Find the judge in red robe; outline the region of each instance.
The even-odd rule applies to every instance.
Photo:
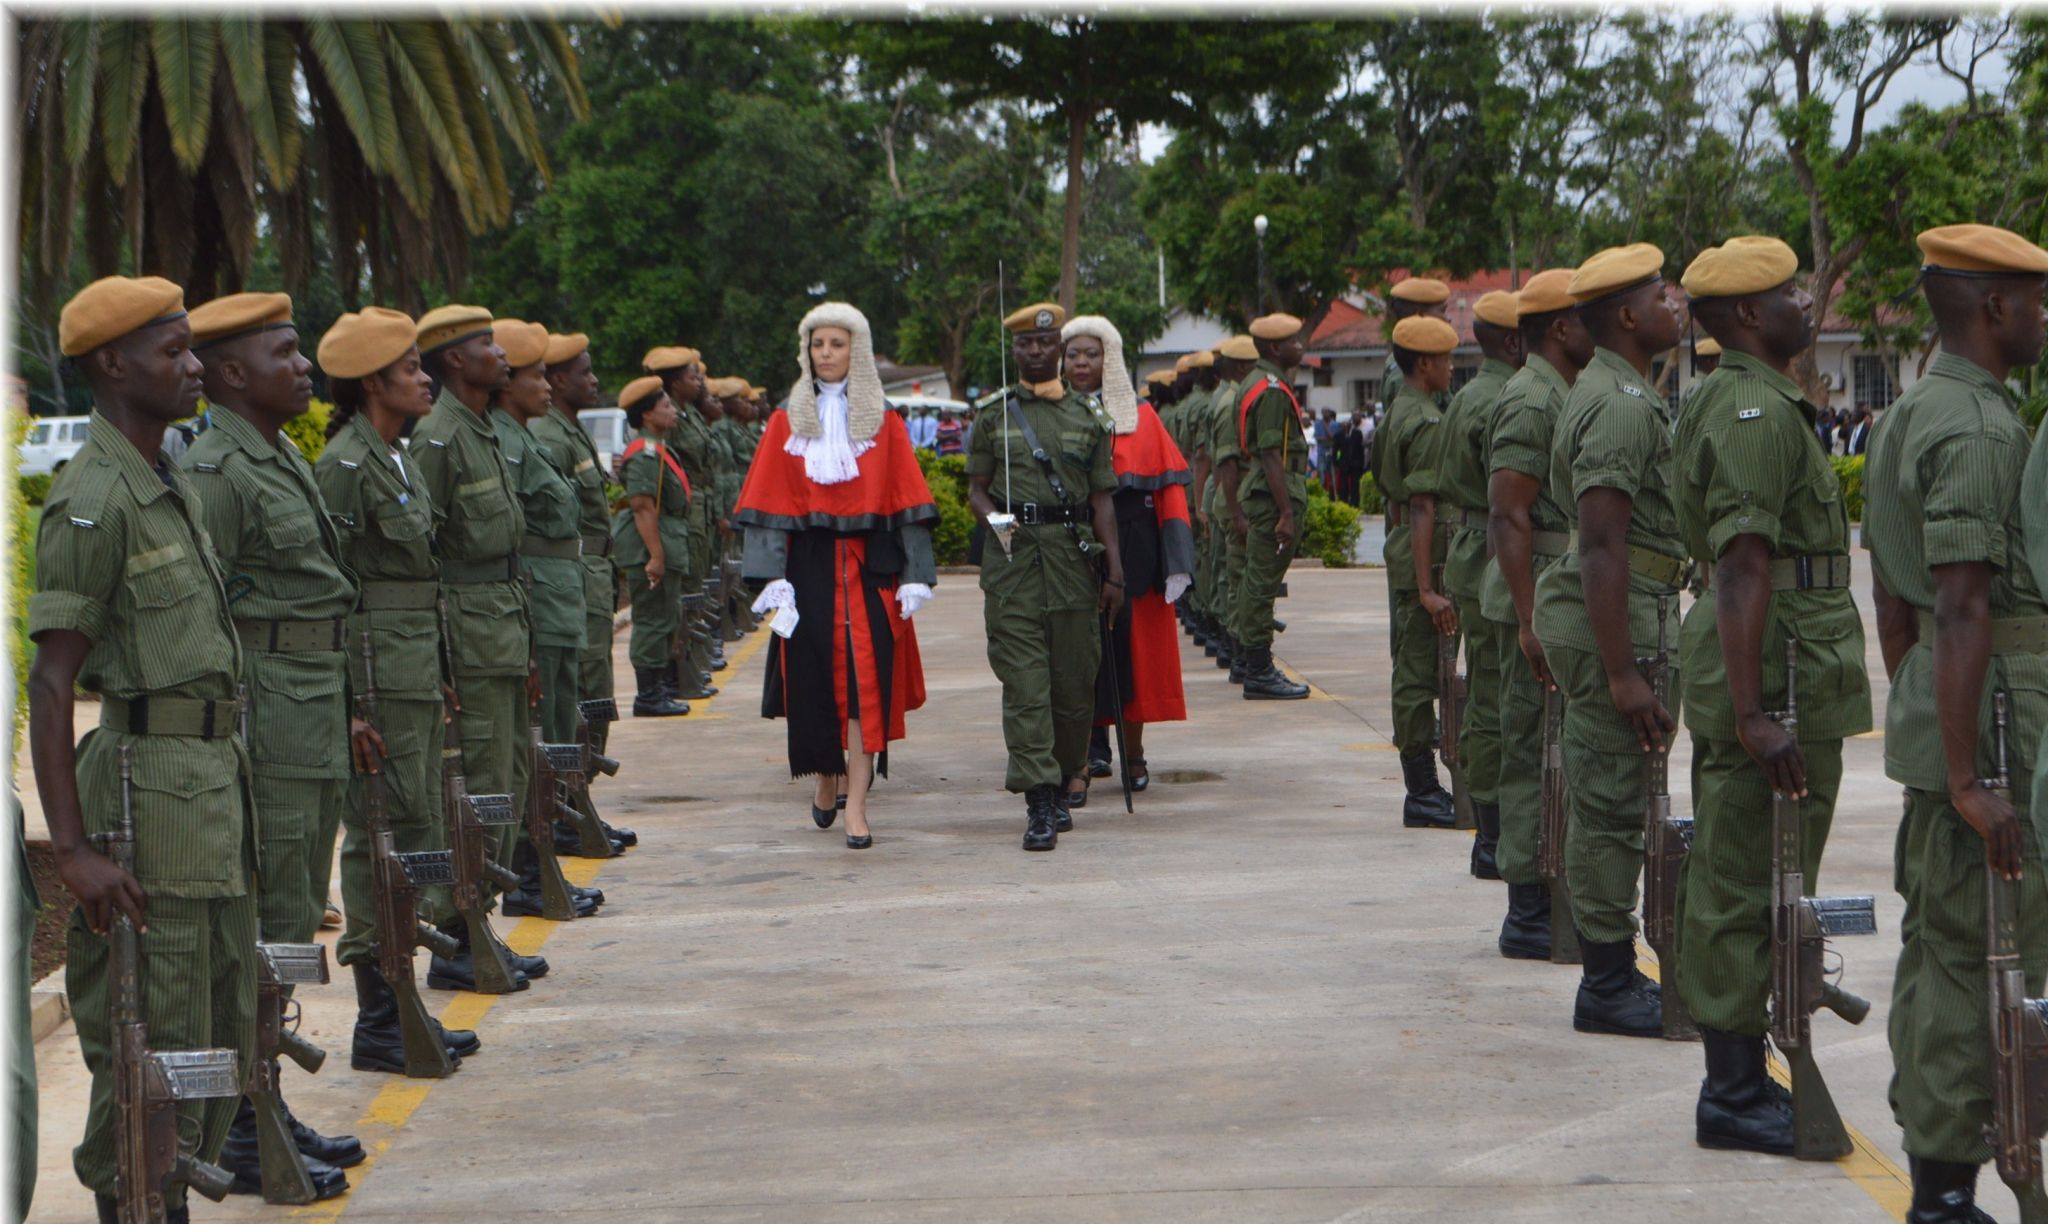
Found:
[[[753,607],[778,626],[769,651],[762,715],[786,719],[791,776],[817,776],[811,817],[823,829],[844,809],[848,847],[862,850],[872,844],[865,799],[874,773],[887,777],[889,742],[905,736],[905,713],[923,705],[925,692],[912,615],[931,598],[936,572],[929,529],[938,514],[903,423],[884,403],[868,321],[851,305],[827,302],[808,313],[799,325],[799,376],[785,410],[769,418],[732,517],[745,530],[743,576],[767,584]]]
[[[1119,700],[1125,728],[1125,763],[1134,791],[1150,785],[1143,740],[1145,724],[1185,720],[1186,714],[1174,605],[1187,588],[1194,572],[1195,550],[1186,492],[1192,477],[1191,468],[1150,403],[1137,399],[1124,359],[1120,334],[1106,318],[1079,315],[1063,327],[1064,377],[1072,388],[1093,398],[1113,429],[1113,465],[1118,481],[1115,503],[1127,598],[1106,639],[1097,686],[1097,727],[1090,751],[1091,775],[1109,776],[1111,722]],[[1088,780],[1084,777],[1068,782],[1070,807],[1086,803]]]

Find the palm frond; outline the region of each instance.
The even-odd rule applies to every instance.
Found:
[[[204,159],[213,115],[213,87],[221,43],[219,25],[211,19],[172,18],[151,19],[149,30],[158,88],[171,147],[179,163],[188,174],[196,171]]]
[[[370,169],[382,173],[390,166],[395,149],[395,112],[392,106],[388,73],[374,22],[316,17],[306,21],[308,41],[326,82]]]
[[[410,105],[407,118],[419,126],[417,149],[426,151],[451,179],[472,195],[481,189],[475,153],[445,45],[437,22],[386,22],[385,35],[394,73]],[[432,189],[430,179],[418,175],[416,163],[399,174],[409,202],[417,212],[427,209]]]
[[[100,21],[89,18],[70,18],[63,21],[62,39],[63,77],[67,84],[62,112],[65,136],[64,149],[66,160],[75,167],[84,161],[92,139],[99,65]]]

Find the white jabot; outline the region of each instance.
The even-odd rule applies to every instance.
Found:
[[[851,440],[848,427],[847,381],[831,383],[818,381],[816,400],[821,429],[818,438],[808,438],[793,433],[785,446],[786,453],[803,458],[807,477],[817,484],[838,484],[857,478],[859,474],[857,458],[875,445],[871,439],[856,443]]]

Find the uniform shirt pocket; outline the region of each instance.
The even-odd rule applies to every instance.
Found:
[[[248,885],[243,865],[244,802],[237,751],[230,741],[161,736],[126,737],[132,751],[131,796],[135,828],[135,875],[146,891],[175,897],[204,898],[242,895]],[[78,773],[88,832],[101,833],[112,830],[122,809],[117,754],[121,737],[96,728],[81,745]]]
[[[183,544],[173,544],[130,557],[126,566],[126,587],[133,611],[124,619],[124,648],[140,687],[147,692],[169,689],[210,672],[232,670],[232,656],[223,649],[196,649],[208,636],[221,637],[201,599],[208,582],[196,559]]]
[[[252,759],[264,766],[267,773],[288,771],[288,776],[315,777],[344,776],[348,771],[345,659],[338,651],[303,655],[253,654],[247,657],[253,682],[250,690],[249,749]]]

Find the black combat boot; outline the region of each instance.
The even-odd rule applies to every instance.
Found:
[[[353,1030],[350,1065],[353,1070],[404,1074],[405,1052],[396,995],[373,962],[365,960],[351,964],[358,1005],[358,1016]]]
[[[1473,877],[1483,880],[1500,880],[1497,863],[1497,848],[1500,830],[1500,807],[1496,804],[1483,804],[1475,801],[1473,806],[1477,827],[1477,832],[1471,854],[1470,871]]]
[[[481,1043],[473,1030],[447,1028],[436,1018],[429,1016],[428,1020],[431,1028],[439,1037],[452,1058],[459,1059],[476,1054],[481,1048]]]
[[[310,1161],[317,1161],[342,1169],[360,1165],[366,1158],[366,1153],[358,1139],[351,1135],[324,1136],[320,1134],[294,1116],[289,1105],[284,1099],[280,1088],[277,1094],[278,1103],[297,1148]]]
[[[1974,1194],[1980,1166],[1975,1164],[1934,1160],[1909,1156],[1912,1191],[1911,1207],[1905,1218],[1908,1224],[1996,1224],[1995,1219],[1974,1205]]]
[[[438,929],[456,941],[459,950],[455,957],[445,957],[436,952],[431,956],[426,982],[430,989],[476,991],[475,970],[467,923],[459,917],[450,919]],[[529,977],[518,968],[516,955],[507,961],[512,965],[513,991],[523,991],[530,986]]]
[[[1656,1038],[1662,1037],[1661,990],[1636,968],[1636,953],[1633,939],[1603,944],[1582,938],[1582,977],[1576,998],[1573,1022],[1576,1031],[1622,1036]]]
[[[262,1172],[255,1112],[252,1103],[245,1097],[238,1103],[237,1112],[216,1163],[233,1177],[229,1193],[243,1195],[260,1195],[262,1191]],[[338,1168],[321,1161],[301,1156],[317,1200],[332,1199],[348,1190],[347,1176]]]
[[[1407,794],[1403,808],[1403,826],[1411,828],[1454,828],[1457,820],[1453,797],[1439,784],[1433,752],[1427,748],[1411,753],[1403,752],[1401,760]]]
[[[1242,696],[1248,700],[1292,700],[1307,699],[1310,691],[1306,685],[1293,682],[1273,662],[1270,648],[1255,648],[1248,651],[1242,683]]]
[[[689,714],[689,706],[675,699],[667,690],[662,678],[661,669],[634,668],[636,684],[636,694],[631,711],[635,717],[667,717]]]
[[[1793,1120],[1790,1105],[1770,1090],[1771,1082],[1765,1068],[1764,1037],[1746,1036],[1701,1026],[1706,1070],[1696,1108],[1696,1143],[1705,1148],[1749,1151],[1778,1155],[1792,1155],[1794,1144]]]
[[[1227,630],[1222,630],[1214,641],[1216,648],[1214,658],[1217,668],[1227,670],[1232,669],[1235,644]]]
[[[1508,884],[1509,906],[1498,937],[1498,945],[1503,958],[1546,961],[1550,960],[1552,911],[1549,891],[1545,883]]]
[[[1055,806],[1058,787],[1053,785],[1039,785],[1031,788],[1026,793],[1027,815],[1027,829],[1021,844],[1026,851],[1049,851],[1055,849],[1057,842],[1056,813]]]
[[[1074,825],[1069,794],[1065,787],[1055,787],[1053,796],[1055,829],[1059,833],[1068,833],[1073,831]]]
[[[676,662],[670,662],[666,668],[666,680],[671,694],[679,698],[693,700],[704,700],[716,695],[719,690],[709,682],[708,674],[700,671],[692,671],[686,685],[682,675],[682,670]]]
[[[619,849],[632,848],[640,843],[636,832],[628,828],[613,826],[600,819],[599,823],[608,839]]]
[[[519,887],[514,891],[505,892],[502,898],[502,913],[507,917],[544,916],[544,902],[538,857],[530,842],[523,839],[515,845],[512,868],[519,875]],[[572,885],[568,890],[575,917],[580,918],[593,916],[601,902],[601,897],[591,895],[591,890],[580,889]]]

